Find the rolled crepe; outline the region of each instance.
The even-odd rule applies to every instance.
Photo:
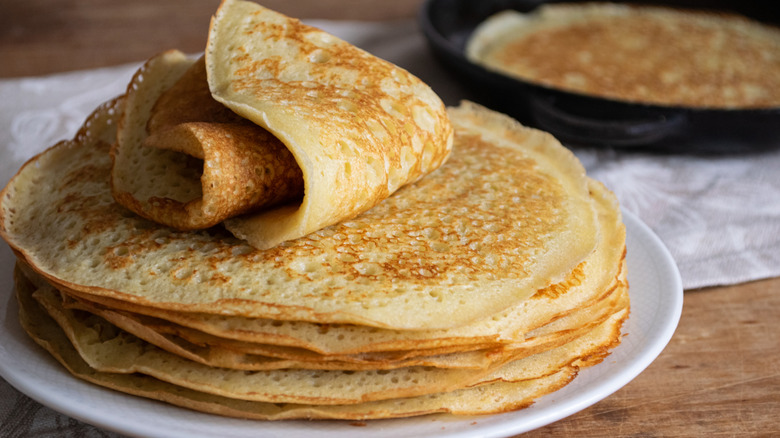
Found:
[[[149,61],[128,86],[126,110],[119,124],[117,143],[113,149],[112,188],[117,202],[151,220],[181,229],[206,228],[222,222],[231,233],[258,248],[265,249],[361,214],[400,188],[441,166],[451,151],[452,131],[443,103],[429,87],[408,72],[324,32],[250,2],[224,1],[212,21],[203,65],[177,52],[167,52]],[[208,77],[205,85],[202,80],[204,70]]]
[[[295,200],[299,202],[303,192],[303,182],[300,169],[287,148],[266,130],[240,117],[212,98],[208,87],[204,59],[201,58],[190,66],[178,80],[158,98],[150,112],[146,126],[149,135],[141,141],[142,147],[127,147],[116,155],[114,176],[115,198],[122,204],[139,214],[160,223],[184,230],[208,228],[228,218],[257,209]],[[136,189],[140,186],[128,173],[123,174],[120,167],[129,158],[155,166],[133,173],[148,185],[142,193]],[[145,68],[152,74],[168,65],[166,61],[184,65],[191,62],[180,54],[172,52],[152,60]],[[138,100],[143,98],[149,85],[141,83],[145,75],[137,75],[133,82],[138,86],[129,90]],[[155,181],[177,165],[171,161],[178,159],[178,171],[168,175],[164,184],[159,184]],[[148,156],[146,147],[157,148],[182,154],[158,153]],[[138,144],[138,138],[128,142],[122,137],[118,145]],[[134,124],[139,125],[143,119],[136,119]],[[136,198],[143,193],[145,200]]]

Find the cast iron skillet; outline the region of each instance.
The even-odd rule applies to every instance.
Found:
[[[641,104],[589,96],[534,84],[489,71],[467,60],[464,54],[465,43],[476,26],[489,16],[501,10],[510,9],[526,12],[545,2],[538,0],[427,0],[422,7],[419,18],[423,32],[435,56],[467,86],[475,93],[475,101],[513,116],[522,122],[550,132],[567,144],[629,148],[685,153],[726,153],[751,152],[780,148],[780,108],[727,110]],[[772,7],[772,2],[746,2],[708,1],[706,7],[735,12],[772,24],[780,23],[780,13]],[[694,1],[665,2],[672,6],[694,7],[703,3]],[[646,1],[642,3],[664,3],[656,1]]]

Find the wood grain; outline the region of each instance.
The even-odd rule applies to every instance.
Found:
[[[709,437],[780,436],[780,298],[780,277],[729,287],[711,288],[686,292],[682,319],[672,342],[650,367],[627,386],[590,408],[561,421],[529,433],[527,437],[558,436],[605,437],[705,436]],[[120,2],[105,0],[32,0],[4,2],[0,9],[0,77],[36,75],[139,61],[165,49],[176,48],[190,52],[202,51],[210,17],[218,4],[216,0],[163,1],[147,0]],[[306,18],[378,20],[414,17],[423,0],[362,1],[358,0],[301,1],[268,0],[265,5],[291,15]]]
[[[218,0],[159,1],[70,0],[34,0],[30,1],[6,1],[0,7],[0,72],[0,77],[28,76],[113,65],[142,60],[162,51],[173,48],[189,53],[201,52],[204,48],[210,19],[219,4]],[[270,0],[261,2],[265,6],[294,17],[348,20],[376,20],[410,18],[415,16],[423,0],[394,0],[386,1],[336,0],[306,1]]]

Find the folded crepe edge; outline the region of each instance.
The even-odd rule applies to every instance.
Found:
[[[266,249],[353,217],[369,209],[404,185],[416,181],[445,162],[452,148],[454,130],[450,124],[444,104],[430,87],[408,72],[323,31],[303,24],[297,20],[250,2],[231,0],[224,0],[211,20],[207,47],[205,52],[208,81],[213,97],[236,113],[269,131],[286,145],[303,171],[305,188],[303,199],[299,207],[284,206],[250,215],[228,219],[224,224],[229,231],[257,248]],[[425,150],[415,152],[417,164],[407,175],[394,175],[395,170],[388,162],[388,154],[379,155],[380,160],[372,163],[365,153],[372,146],[357,145],[358,152],[351,156],[331,158],[315,140],[319,127],[289,120],[289,115],[267,101],[258,103],[252,96],[230,93],[231,86],[228,55],[236,46],[240,27],[230,20],[243,20],[252,15],[263,15],[282,22],[284,26],[318,35],[329,44],[365,55],[377,64],[409,80],[416,81],[424,87],[425,98],[435,102],[436,107],[429,110],[438,112],[439,144],[426,145]],[[375,181],[355,181],[350,174],[364,172]],[[349,177],[345,177],[341,166],[347,166]],[[248,60],[241,68],[251,68]]]

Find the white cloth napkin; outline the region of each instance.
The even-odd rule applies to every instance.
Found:
[[[579,149],[574,150],[586,167],[590,175],[603,182],[616,193],[624,208],[636,214],[657,233],[670,250],[680,268],[685,289],[731,284],[780,275],[780,150],[748,156],[720,157],[700,157],[652,155],[608,149]],[[60,140],[72,137],[87,115],[100,103],[122,93],[128,81],[140,63],[122,66],[41,77],[0,80],[0,184],[4,185],[27,159]],[[452,106],[469,95],[432,57],[414,21],[370,23],[316,21],[310,22],[396,64],[401,65],[427,82]],[[35,436],[55,432],[62,436],[114,436],[40,406],[0,379],[0,436]]]

